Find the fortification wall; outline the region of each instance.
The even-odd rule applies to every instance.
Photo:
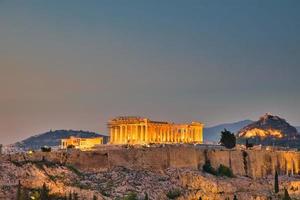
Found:
[[[30,161],[46,160],[74,166],[81,170],[88,171],[105,171],[118,166],[136,169],[163,170],[170,167],[179,168],[192,168],[196,169],[202,167],[206,160],[209,160],[215,169],[221,164],[230,167],[236,175],[249,176],[255,178],[264,177],[273,174],[276,170],[281,174],[300,174],[300,152],[276,151],[254,150],[221,150],[201,148],[192,146],[182,145],[184,146],[171,146],[151,148],[139,148],[129,149],[119,148],[108,150],[89,151],[84,152],[75,150],[69,152],[61,151],[47,153],[43,152],[38,152],[31,154],[19,154],[11,155],[9,159],[17,161],[32,160]]]

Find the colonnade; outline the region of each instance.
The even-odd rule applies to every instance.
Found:
[[[156,124],[122,124],[118,125],[110,126],[110,144],[136,144],[159,143],[202,143],[203,139],[202,126],[184,126],[168,124],[162,124],[164,125]]]

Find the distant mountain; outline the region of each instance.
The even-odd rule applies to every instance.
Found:
[[[216,126],[205,128],[204,129],[204,134],[203,138],[205,142],[219,142],[221,133],[224,129],[226,129],[234,133],[236,133],[241,129],[246,126],[252,123],[254,121],[250,120],[244,120],[238,122],[221,124]]]
[[[246,139],[250,139],[252,143],[266,145],[289,146],[297,147],[300,143],[300,135],[297,129],[289,124],[286,120],[279,117],[267,113],[261,117],[256,121],[246,126],[239,131],[237,135],[239,142]]]
[[[104,137],[104,142],[105,144],[108,140],[108,136],[103,135],[92,132],[79,130],[81,131],[73,130],[58,130],[54,131],[51,131],[37,135],[28,138],[20,142],[15,143],[15,146],[26,150],[27,149],[40,149],[41,146],[52,146],[50,147],[58,146],[60,145],[61,139],[69,138],[71,136],[84,138],[97,137],[101,136]]]

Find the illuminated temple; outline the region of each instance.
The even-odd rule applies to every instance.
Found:
[[[203,124],[199,122],[193,122],[189,124],[177,124],[168,122],[158,121],[154,121],[150,120],[150,119],[132,116],[128,116],[124,117],[118,117],[113,119],[108,122],[108,126],[110,133],[110,144],[138,144],[161,143],[203,143]]]

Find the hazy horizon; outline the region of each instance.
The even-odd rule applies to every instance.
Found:
[[[174,1],[170,3],[158,1],[138,1],[134,0],[129,3],[108,1],[61,1],[57,0],[42,2],[34,0],[25,1],[1,0],[0,5],[0,125],[1,144],[12,143],[36,134],[50,130],[63,129],[85,130],[106,133],[106,122],[113,117],[121,115],[140,115],[151,119],[179,122],[202,121],[207,127],[219,124],[239,121],[247,119],[256,120],[267,111],[286,119],[291,125],[300,126],[300,78],[300,1],[294,0],[282,1],[278,0],[230,1]]]

